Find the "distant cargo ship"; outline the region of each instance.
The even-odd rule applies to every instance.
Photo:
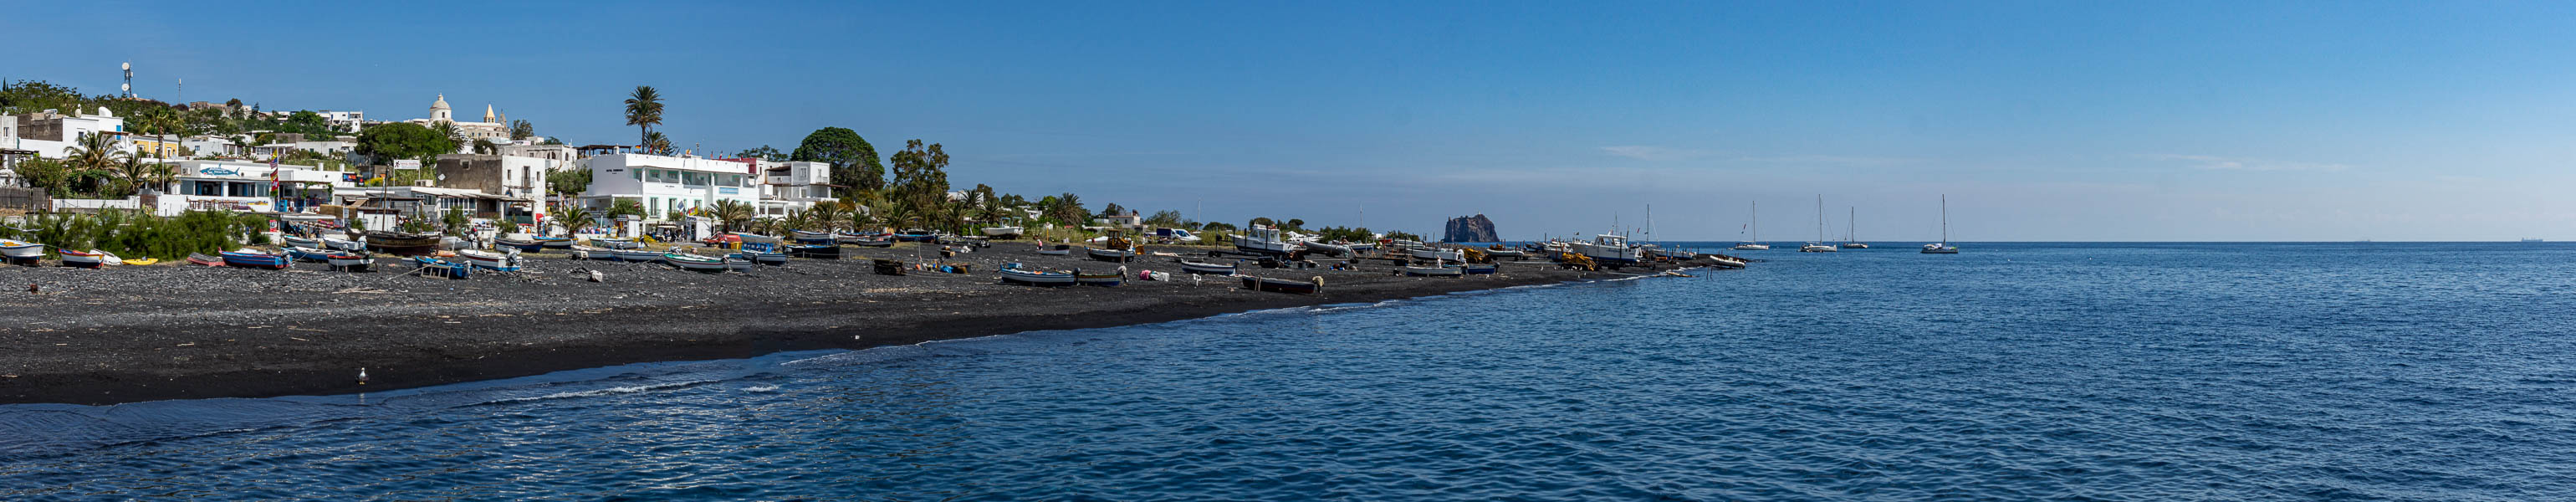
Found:
[[[2544,239],[2538,238],[2524,238],[2519,241],[2526,243],[2535,243],[2544,242]]]

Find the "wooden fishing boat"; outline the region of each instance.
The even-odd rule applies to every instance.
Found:
[[[1429,277],[1453,277],[1464,275],[1463,268],[1452,266],[1432,266],[1428,267],[1416,266],[1403,267],[1403,273],[1408,276]]]
[[[1036,254],[1044,255],[1063,256],[1069,255],[1072,246],[1063,244],[1058,244],[1051,246],[1041,246],[1036,250]]]
[[[326,237],[320,239],[324,248],[353,252],[364,251],[367,249],[366,244],[360,240]]]
[[[226,263],[220,258],[199,253],[192,253],[187,259],[188,262],[195,265],[208,266],[222,266]]]
[[[497,248],[514,248],[524,252],[534,253],[543,251],[545,247],[543,243],[532,240],[496,239],[494,242]]]
[[[1527,254],[1521,250],[1513,249],[1506,249],[1498,245],[1485,251],[1485,254],[1492,259],[1499,260],[1507,259],[1517,261],[1525,258]]]
[[[1088,256],[1095,260],[1109,262],[1125,262],[1133,258],[1136,254],[1133,250],[1092,248],[1087,250]]]
[[[1499,265],[1491,264],[1471,264],[1461,267],[1462,272],[1467,275],[1487,275],[1496,274],[1499,270]]]
[[[726,259],[675,251],[663,253],[661,259],[674,266],[684,270],[713,273],[722,272],[729,269]]]
[[[469,278],[471,273],[471,266],[460,262],[444,260],[433,256],[417,255],[409,258],[419,268],[418,273],[428,277],[437,277],[460,280]]]
[[[225,265],[236,267],[282,270],[289,266],[289,258],[282,254],[270,254],[246,248],[241,250],[221,252],[220,255]]]
[[[1009,283],[1040,286],[1069,286],[1077,283],[1077,278],[1074,274],[1061,272],[1048,272],[1025,269],[1020,264],[1015,263],[1004,266],[1001,270],[1002,278],[1005,283]]]
[[[1322,277],[1316,277],[1308,281],[1300,281],[1285,279],[1265,278],[1247,275],[1241,277],[1244,288],[1256,291],[1266,291],[1296,294],[1315,294],[1319,292],[1322,284]]]
[[[0,239],[0,257],[4,257],[11,264],[31,265],[40,262],[44,257],[44,244],[14,240]]]
[[[285,249],[285,252],[292,260],[319,263],[327,262],[330,255],[334,254],[333,251],[308,247],[290,246]]]
[[[284,244],[291,247],[318,248],[324,247],[318,239],[304,237],[293,235],[280,235],[279,240]]]
[[[422,234],[386,231],[367,231],[365,237],[365,241],[369,249],[398,256],[408,256],[433,254],[441,244],[441,236],[436,234]]]
[[[612,251],[618,261],[637,262],[656,262],[665,259],[665,253],[636,249],[617,249]]]
[[[594,237],[587,238],[590,245],[603,248],[616,250],[641,248],[641,244],[637,240],[628,238]]]
[[[997,226],[980,228],[980,232],[986,237],[1005,240],[1014,239],[1020,236],[1025,229],[1018,226]]]
[[[841,255],[839,246],[832,244],[816,244],[812,245],[785,245],[785,254],[790,257],[814,259],[838,259]]]
[[[456,252],[464,262],[473,267],[504,272],[518,272],[524,268],[523,259],[516,255],[497,252],[477,250],[464,250]]]
[[[936,240],[939,235],[932,233],[901,233],[890,236],[894,242],[932,242]]]
[[[1079,271],[1075,272],[1076,284],[1096,286],[1118,286],[1122,284],[1126,276],[1127,269],[1122,266],[1116,272],[1103,274],[1086,273]]]
[[[1217,264],[1184,260],[1179,262],[1185,273],[1197,274],[1230,275],[1236,273],[1238,267],[1234,264]]]
[[[371,269],[374,261],[371,257],[360,253],[350,252],[338,252],[327,257],[325,262],[335,269],[350,272],[366,272]]]
[[[108,254],[98,250],[82,251],[66,249],[56,251],[61,257],[62,266],[95,269],[100,268],[107,263]]]
[[[1417,259],[1441,261],[1466,261],[1462,251],[1453,249],[1421,248],[1408,249],[1408,255]]]
[[[548,237],[538,236],[530,239],[540,244],[543,248],[556,249],[567,249],[574,245],[574,239],[567,237]]]

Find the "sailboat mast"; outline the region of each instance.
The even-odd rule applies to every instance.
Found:
[[[1817,224],[1817,242],[1821,243],[1825,242],[1824,235],[1824,224],[1822,208],[1821,194],[1817,196],[1818,217]]]
[[[1946,211],[1946,194],[1943,194],[1941,200],[1941,226],[1942,238],[1941,240],[1945,245],[1948,241]]]

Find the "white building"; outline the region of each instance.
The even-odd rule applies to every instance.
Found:
[[[178,180],[160,196],[156,213],[173,216],[188,209],[242,211],[296,211],[312,205],[328,203],[335,187],[352,186],[348,173],[318,169],[311,166],[281,165],[273,169],[267,163],[209,160],[178,160],[169,162],[178,168]],[[273,181],[271,171],[277,172]]]
[[[579,164],[592,173],[593,180],[587,191],[574,199],[577,204],[604,212],[618,199],[636,199],[646,210],[648,219],[656,221],[666,219],[671,212],[707,207],[721,200],[732,200],[758,208],[760,179],[751,173],[753,165],[734,161],[626,153],[595,156],[580,160]]]
[[[764,174],[759,195],[759,214],[766,216],[783,216],[790,211],[811,209],[816,203],[837,200],[833,190],[838,187],[829,183],[830,164],[822,162],[777,162],[762,160],[757,163]]]
[[[522,144],[527,142],[515,141],[511,144],[499,145],[499,154],[508,156],[538,158],[559,161],[552,169],[559,170],[577,167],[572,163],[580,158],[575,147],[564,145]]]
[[[127,141],[124,120],[113,115],[111,111],[103,107],[94,114],[64,115],[55,110],[49,110],[17,116],[13,145],[1,145],[12,149],[29,150],[44,158],[64,158],[70,148],[75,147],[81,136],[87,134],[111,134],[116,136],[119,151],[131,152],[132,146]]]
[[[354,133],[360,132],[366,122],[364,111],[337,111],[323,110],[318,113],[324,117],[327,123],[334,128],[345,132]]]
[[[181,141],[181,146],[195,156],[219,156],[246,157],[250,155],[250,150],[248,146],[236,144],[229,138],[218,136],[195,136],[186,138]]]

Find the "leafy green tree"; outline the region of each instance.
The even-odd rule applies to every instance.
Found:
[[[460,208],[450,208],[442,214],[440,222],[442,229],[447,235],[455,237],[462,237],[469,228],[471,221],[469,216]]]
[[[1180,212],[1173,210],[1160,210],[1143,219],[1143,223],[1150,226],[1175,228],[1184,227],[1184,220]]]
[[[650,153],[657,155],[672,155],[674,147],[671,140],[657,130],[645,134],[640,147]]]
[[[0,109],[9,114],[32,113],[48,109],[60,110],[67,113],[87,108],[88,101],[74,88],[52,84],[42,81],[19,80],[13,83],[0,87]]]
[[[923,205],[944,202],[949,185],[944,168],[949,162],[949,156],[943,152],[940,144],[926,144],[918,139],[908,140],[905,149],[893,155],[890,162],[893,176],[892,185],[898,198],[912,199]]]
[[[1108,203],[1102,210],[1100,214],[1104,216],[1118,216],[1128,214],[1128,209],[1116,203]]]
[[[525,140],[535,136],[533,126],[531,123],[525,120],[516,120],[511,122],[510,139],[515,140]]]
[[[640,200],[629,198],[617,198],[611,205],[606,215],[609,218],[616,218],[624,216],[636,216],[641,217],[646,215],[646,209]]]
[[[453,153],[453,146],[461,146],[467,143],[462,131],[452,122],[440,121],[433,124],[432,129],[441,136],[448,139],[452,146],[450,151],[441,153]]]
[[[589,169],[574,169],[554,172],[547,175],[547,181],[550,191],[559,194],[569,195],[584,193],[593,181],[594,174]]]
[[[498,145],[487,139],[479,138],[472,141],[472,150],[478,154],[499,154]]]
[[[450,138],[436,131],[412,123],[390,123],[369,127],[359,134],[355,152],[373,157],[377,165],[388,165],[393,160],[407,159],[418,160],[432,160],[436,155],[455,152],[457,145]]]
[[[1090,218],[1090,214],[1083,206],[1078,195],[1068,192],[1049,198],[1047,206],[1043,211],[1050,218],[1062,223],[1078,227],[1084,225]]]
[[[740,151],[734,155],[734,158],[748,158],[772,161],[789,161],[788,155],[768,145],[763,145],[757,148]]]
[[[662,123],[664,107],[662,98],[653,86],[638,86],[625,101],[625,111],[626,125],[639,126],[639,144],[649,143],[651,139],[652,127]]]
[[[832,183],[857,190],[879,190],[885,187],[885,168],[872,145],[853,130],[837,127],[825,127],[810,133],[788,157],[789,161],[804,161],[825,162],[831,165],[830,178]]]
[[[35,158],[21,162],[13,168],[31,187],[45,190],[50,196],[61,197],[69,195],[70,181],[73,175],[72,170],[62,160]]]
[[[709,208],[709,214],[718,221],[727,232],[737,231],[743,228],[743,223],[749,221],[757,214],[755,209],[746,203],[729,199],[715,201]],[[801,218],[801,214],[795,215]]]
[[[550,215],[551,222],[562,227],[566,236],[576,234],[593,223],[591,220],[596,216],[589,208],[574,204],[569,204],[555,208]]]

